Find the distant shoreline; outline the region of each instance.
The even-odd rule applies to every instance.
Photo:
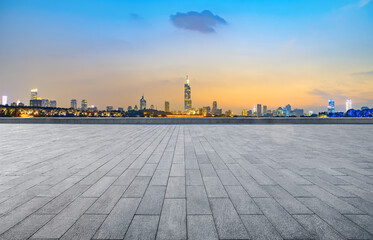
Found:
[[[298,117],[286,118],[245,118],[239,117],[229,118],[225,117],[221,118],[147,118],[142,117],[112,118],[87,118],[71,117],[73,118],[65,117],[60,118],[58,117],[49,117],[27,118],[16,118],[0,117],[0,124],[373,124],[373,118],[302,118]]]

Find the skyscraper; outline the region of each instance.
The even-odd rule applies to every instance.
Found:
[[[331,99],[327,102],[329,103],[328,108],[328,113],[335,113],[335,104],[334,100],[331,100]]]
[[[167,101],[165,101],[165,112],[170,112],[170,103]]]
[[[50,102],[49,103],[51,108],[57,108],[57,104],[56,100],[50,100]]]
[[[81,102],[81,110],[86,111],[88,108],[87,100],[85,99],[84,98]]]
[[[212,113],[215,114],[217,113],[217,101],[213,101],[212,108]]]
[[[7,96],[2,96],[2,105],[4,106],[8,104],[7,102],[8,100],[7,101]]]
[[[31,89],[31,100],[37,100],[38,90],[39,89]]]
[[[267,106],[265,105],[263,105],[263,115],[266,115],[267,111]]]
[[[106,110],[108,111],[106,112],[109,112],[113,111],[113,106],[107,106]]]
[[[140,110],[145,110],[146,108],[146,100],[144,98],[144,94],[140,100]]]
[[[352,109],[352,103],[351,99],[347,99],[346,102],[346,112],[350,109]]]
[[[290,116],[291,114],[292,109],[290,104],[287,104],[285,108],[286,108],[286,116]]]
[[[42,99],[42,107],[49,107],[50,105],[50,103],[48,99]]]
[[[188,112],[192,107],[191,92],[191,88],[189,84],[189,79],[187,74],[186,78],[186,82],[187,81],[184,86],[184,108],[185,112]]]
[[[72,99],[71,102],[71,108],[73,109],[77,109],[77,100],[76,99]]]
[[[262,108],[261,104],[257,104],[257,116],[260,117],[262,116]]]
[[[247,109],[243,109],[242,112],[242,116],[248,116],[248,112]]]

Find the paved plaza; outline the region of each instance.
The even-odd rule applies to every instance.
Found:
[[[0,239],[203,239],[373,239],[373,125],[71,125],[1,124],[0,129]]]

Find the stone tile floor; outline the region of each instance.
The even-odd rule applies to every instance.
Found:
[[[369,125],[0,125],[0,239],[204,239],[373,239],[373,128]]]

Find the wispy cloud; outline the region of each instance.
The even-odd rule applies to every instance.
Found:
[[[179,12],[174,15],[170,16],[171,20],[175,27],[188,30],[201,32],[202,33],[214,33],[215,31],[215,27],[218,25],[223,25],[227,23],[223,18],[217,15],[215,15],[209,11],[205,10],[200,13],[198,12],[192,11],[185,13],[179,13]]]
[[[358,9],[362,8],[371,2],[371,0],[360,0],[360,1],[354,4],[349,4],[345,6],[344,5],[341,9],[345,10],[354,9]]]
[[[368,71],[366,72],[358,72],[352,73],[349,75],[356,76],[373,76],[373,71]]]

